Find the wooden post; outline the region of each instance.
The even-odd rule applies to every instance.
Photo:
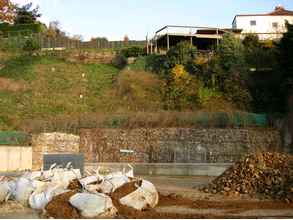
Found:
[[[217,48],[219,45],[219,29],[217,27]]]
[[[155,38],[155,53],[158,53],[158,49],[157,38]]]
[[[149,54],[149,45],[148,36],[146,36],[146,43],[147,55]]]
[[[193,37],[191,35],[190,40],[190,44],[192,45],[190,45],[192,48],[193,44]]]
[[[168,33],[167,35],[167,51],[169,51],[170,47],[170,41]]]

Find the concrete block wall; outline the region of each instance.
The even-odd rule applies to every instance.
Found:
[[[0,146],[0,172],[1,172],[22,171],[30,169],[32,169],[32,147],[26,146]]]

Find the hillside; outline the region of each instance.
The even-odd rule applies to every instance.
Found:
[[[79,64],[66,62],[60,59],[49,57],[36,57],[20,56],[1,60],[0,81],[1,86],[0,91],[0,125],[2,128],[11,125],[15,125],[23,119],[38,118],[46,118],[50,116],[64,115],[100,111],[105,111],[106,106],[103,103],[103,94],[112,85],[114,78],[118,73],[119,70],[109,65],[97,64]]]
[[[178,126],[182,127],[207,126],[218,127],[254,125],[266,125],[265,115],[257,115],[237,112],[232,103],[227,102],[224,98],[203,93],[201,98],[205,100],[206,95],[211,98],[199,105],[196,101],[190,109],[188,106],[181,110],[165,109],[170,97],[166,96],[166,82],[157,75],[144,70],[141,58],[134,64],[126,66],[122,71],[109,64],[86,64],[79,62],[71,62],[52,56],[29,56],[9,54],[1,52],[0,57],[0,130],[20,130],[29,132],[52,131],[79,132],[80,127],[109,127],[113,128],[122,127],[169,127]]]

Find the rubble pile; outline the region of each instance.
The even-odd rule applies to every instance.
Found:
[[[136,210],[141,211],[153,208],[158,204],[159,196],[157,191],[153,184],[145,180],[133,177],[133,168],[129,165],[127,173],[125,168],[122,172],[111,172],[107,174],[101,174],[100,169],[90,172],[82,176],[79,169],[73,169],[69,163],[65,168],[59,167],[55,164],[47,171],[27,172],[17,178],[0,177],[0,202],[5,202],[9,200],[13,200],[18,202],[33,209],[38,210],[47,217],[60,218],[110,218],[119,215],[119,208],[123,206]]]
[[[211,193],[215,194],[220,193],[226,195],[237,195],[246,194],[255,197],[255,196],[263,198],[281,200],[288,202],[293,202],[293,157],[285,154],[266,152],[251,154],[246,157],[232,166],[210,184],[202,189],[205,193]]]

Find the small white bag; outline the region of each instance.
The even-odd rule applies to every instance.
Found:
[[[23,177],[20,177],[16,182],[16,186],[15,197],[16,201],[20,202],[22,205],[26,206],[28,205],[28,201],[30,196],[34,190],[34,188],[31,180],[28,179]]]
[[[125,206],[131,207],[138,210],[143,210],[149,208],[153,208],[157,205],[159,200],[159,196],[157,191],[155,187],[151,182],[144,180],[143,180],[141,186],[138,186],[137,190],[127,195],[119,200],[122,205],[127,205]]]
[[[117,210],[113,205],[112,201],[110,197],[100,193],[95,194],[83,193],[78,193],[74,195],[69,199],[70,204],[76,208],[80,211],[82,216],[86,218],[90,218],[101,217],[108,218],[116,216]]]
[[[43,210],[46,206],[53,198],[53,197],[64,193],[68,191],[63,189],[63,186],[57,186],[59,185],[54,186],[50,186],[53,184],[47,185],[47,188],[42,191],[35,191],[29,198],[29,204],[31,208],[38,210]]]
[[[0,203],[1,203],[8,200],[10,192],[10,190],[8,182],[4,181],[6,182],[0,182]]]
[[[80,184],[84,187],[90,184],[92,184],[99,181],[99,180],[97,176],[90,176],[83,178],[79,180]]]
[[[120,176],[116,176],[109,178],[105,178],[103,182],[100,184],[99,185],[102,192],[106,194],[109,194],[113,192],[118,188],[120,187],[126,183],[130,182],[129,178],[126,176],[122,175]]]
[[[51,179],[51,182],[58,184],[62,184],[65,190],[67,188],[71,181],[75,179],[79,179],[81,178],[81,174],[79,169],[65,170],[67,169],[54,169],[53,171],[53,175]]]

